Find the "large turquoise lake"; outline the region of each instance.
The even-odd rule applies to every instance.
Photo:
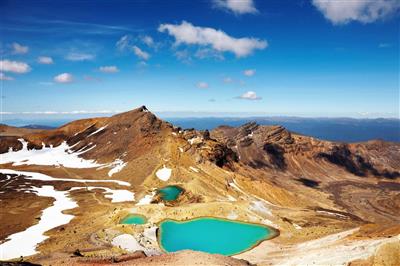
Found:
[[[165,220],[160,224],[158,237],[160,246],[167,252],[172,252],[187,249],[212,253],[216,253],[224,255],[232,255],[237,254],[252,248],[262,241],[270,238],[275,235],[275,231],[265,226],[254,224],[208,217],[206,218],[198,218],[186,221]]]

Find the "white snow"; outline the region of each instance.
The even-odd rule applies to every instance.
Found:
[[[19,171],[7,169],[0,169],[0,172],[4,174],[9,174],[24,175],[26,179],[40,180],[45,181],[66,181],[83,183],[87,183],[92,182],[92,183],[107,182],[111,182],[116,183],[123,186],[130,186],[131,184],[127,182],[118,180],[102,180],[82,179],[58,178],[55,178],[44,174],[32,172],[23,171]]]
[[[168,168],[164,165],[163,168],[159,169],[156,173],[156,175],[160,180],[164,181],[168,181],[171,175],[172,171],[172,169]]]
[[[112,240],[112,245],[118,247],[127,251],[131,252],[139,250],[145,251],[145,248],[139,244],[139,243],[132,235],[128,234],[123,234],[116,237]]]
[[[155,242],[157,242],[157,238],[156,233],[158,227],[157,226],[153,226],[153,227],[148,228],[144,230],[143,235],[147,238]]]
[[[191,145],[196,144],[198,144],[202,142],[202,138],[197,136],[195,137],[194,137],[188,140],[188,141]]]
[[[107,126],[106,124],[105,126],[101,127],[94,132],[93,132],[89,135],[87,136],[89,137],[98,133],[105,129]]]
[[[152,194],[146,195],[141,199],[139,201],[136,205],[145,205],[150,204],[152,200],[156,193],[156,192],[153,191]]]
[[[36,246],[49,237],[44,235],[44,233],[49,230],[58,226],[69,223],[73,219],[74,215],[64,214],[63,211],[74,208],[78,206],[75,201],[71,200],[67,195],[67,191],[56,191],[53,186],[44,186],[40,187],[32,187],[32,191],[36,193],[38,196],[49,197],[53,197],[55,200],[52,205],[44,210],[38,223],[28,228],[24,231],[13,234],[7,238],[7,242],[0,245],[0,260],[7,260],[23,256],[29,256],[37,253]]]
[[[108,176],[110,177],[114,174],[120,172],[127,164],[127,163],[120,159],[116,159],[114,162],[109,165],[109,167],[114,167],[108,172]]]
[[[191,166],[189,167],[190,169],[191,170],[197,173],[199,172],[199,169],[196,168]]]
[[[78,157],[96,146],[93,146],[87,150],[74,152],[69,149],[71,148],[65,141],[56,147],[50,146],[51,147],[46,147],[43,145],[42,149],[38,150],[34,149],[28,150],[27,145],[29,144],[23,139],[19,139],[23,146],[22,150],[16,151],[12,151],[10,148],[9,152],[5,153],[0,156],[0,164],[12,163],[16,166],[21,165],[36,165],[61,166],[72,168],[89,168],[101,166],[101,164],[97,164],[95,160],[89,160]]]
[[[135,200],[133,192],[126,190],[116,190],[104,187],[98,187],[91,186],[87,187],[74,187],[69,190],[72,191],[82,189],[86,189],[90,191],[98,189],[103,190],[105,190],[105,198],[110,198],[113,203],[130,201],[134,201]]]

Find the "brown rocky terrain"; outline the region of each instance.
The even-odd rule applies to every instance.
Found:
[[[351,144],[330,142],[293,133],[280,126],[265,126],[249,123],[237,128],[222,126],[210,131],[183,130],[159,119],[143,106],[137,109],[110,117],[78,120],[53,130],[33,130],[23,131],[2,125],[0,139],[0,153],[17,152],[23,149],[21,138],[27,142],[28,149],[40,150],[67,144],[71,152],[86,160],[94,160],[99,166],[89,168],[67,167],[61,163],[56,165],[5,162],[0,168],[28,172],[42,173],[55,178],[94,180],[93,184],[70,181],[42,181],[29,179],[27,174],[16,175],[11,178],[2,173],[0,199],[3,206],[1,212],[0,241],[5,241],[8,236],[35,224],[43,209],[52,205],[53,199],[26,192],[30,186],[53,185],[58,191],[69,191],[69,196],[79,206],[64,212],[75,216],[69,223],[46,232],[49,238],[39,244],[35,255],[27,258],[31,263],[50,264],[77,263],[78,259],[69,259],[76,250],[80,250],[79,261],[105,259],[130,253],[111,244],[113,238],[122,234],[131,234],[140,240],[150,255],[130,260],[129,265],[185,264],[194,256],[198,265],[244,265],[245,261],[259,265],[282,264],[296,265],[313,263],[318,265],[351,263],[355,265],[379,265],[384,260],[393,265],[400,262],[394,253],[398,249],[400,229],[400,144],[378,141]],[[200,216],[212,216],[266,224],[280,230],[280,236],[264,242],[251,250],[235,256],[243,261],[221,256],[182,252],[162,256],[156,242],[142,236],[164,218],[184,220]],[[150,204],[138,204],[143,199],[150,196],[156,189],[169,184],[181,186],[186,193],[170,204],[157,204],[160,200],[155,197]],[[70,191],[74,187],[91,185],[119,189],[127,189],[135,194],[135,202],[111,202],[102,189],[82,189]],[[149,226],[131,226],[119,224],[120,219],[130,213],[141,213],[149,219]],[[165,167],[171,170],[171,176],[165,181],[156,174]],[[130,187],[105,182],[110,179],[128,182]],[[110,169],[119,164],[121,169],[110,174]]]

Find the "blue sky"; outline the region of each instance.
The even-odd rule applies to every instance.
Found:
[[[64,114],[123,111],[143,105],[156,112],[175,112],[184,114],[203,113],[207,115],[240,113],[302,116],[399,117],[399,20],[400,2],[391,0],[372,1],[286,0],[260,0],[144,1],[7,1],[1,0],[0,7],[2,11],[0,32],[2,115],[22,116],[34,113],[44,116]]]

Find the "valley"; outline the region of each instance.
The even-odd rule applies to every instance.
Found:
[[[400,239],[400,144],[378,140],[351,144],[326,141],[294,133],[278,125],[265,126],[249,123],[238,127],[220,126],[211,131],[179,128],[158,118],[143,106],[131,111],[112,116],[77,120],[55,129],[33,130],[4,126],[0,135],[0,200],[2,207],[0,213],[0,260],[27,261],[43,265],[106,263],[116,260],[130,265],[196,262],[203,265],[228,263],[232,265],[300,265],[308,264],[343,265],[368,265],[381,261],[399,263]],[[255,224],[272,231],[271,237],[262,237],[257,243],[224,255],[197,253],[208,250],[182,251],[168,253],[159,245],[161,224],[163,220],[184,222],[201,217],[208,217],[233,222]],[[132,214],[145,217],[141,223],[120,223],[123,219]],[[197,246],[194,236],[188,247]]]

